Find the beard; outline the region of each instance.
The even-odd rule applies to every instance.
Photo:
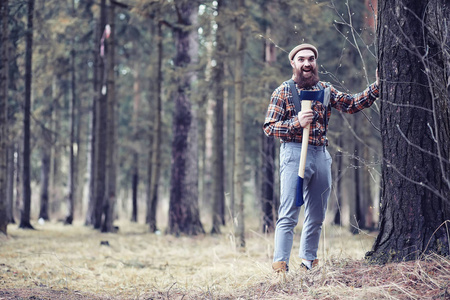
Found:
[[[317,68],[311,68],[310,74],[306,76],[305,75],[303,70],[301,69],[294,69],[294,80],[301,89],[307,89],[311,88],[319,82],[319,78]]]

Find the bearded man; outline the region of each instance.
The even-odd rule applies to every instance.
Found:
[[[357,94],[346,94],[337,90],[329,83],[319,81],[317,66],[318,51],[312,44],[300,44],[290,51],[289,58],[293,71],[292,79],[284,82],[273,92],[267,111],[263,128],[266,135],[279,138],[281,143],[280,154],[280,204],[275,233],[273,265],[274,272],[283,273],[289,271],[289,260],[294,238],[294,229],[297,224],[301,207],[296,207],[296,190],[301,148],[308,147],[307,151],[305,171],[303,182],[303,195],[305,207],[303,227],[301,235],[299,256],[302,260],[301,268],[309,270],[317,264],[317,253],[322,226],[331,189],[331,167],[332,159],[326,148],[327,144],[326,133],[332,107],[342,112],[353,114],[371,106],[379,95],[378,86],[378,80],[361,93]],[[328,89],[328,99],[324,99],[323,103],[314,100],[311,110],[296,111],[292,92],[299,94],[303,90],[319,91]],[[301,145],[303,128],[310,125],[308,145]]]

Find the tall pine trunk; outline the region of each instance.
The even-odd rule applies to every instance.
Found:
[[[40,197],[40,204],[39,219],[49,220],[49,213],[48,215],[49,207],[49,192],[50,170],[50,163],[51,165],[50,156],[50,149],[47,143],[41,148],[41,173],[40,180],[41,178]],[[45,138],[44,141],[45,143]]]
[[[262,233],[271,232],[275,231],[275,223],[276,223],[278,207],[276,198],[275,187],[275,139],[272,137],[267,137],[262,130],[261,133],[262,142],[261,161],[261,176],[260,174],[261,194],[262,222]],[[276,55],[275,46],[271,41],[264,39],[263,47],[264,51],[264,59],[266,68],[276,61]],[[271,29],[266,22],[264,25],[265,36],[271,36]],[[264,18],[266,18],[269,9],[268,5],[265,1],[263,9]],[[264,90],[270,90],[267,83]]]
[[[338,134],[340,135],[336,139],[336,154],[333,158],[334,171],[333,173],[334,183],[332,193],[335,197],[333,197],[335,201],[334,202],[334,212],[333,223],[336,225],[341,225],[342,215],[341,217],[342,209],[342,172],[343,163],[342,146],[342,134]],[[335,126],[339,129],[339,124]]]
[[[381,216],[380,231],[372,249],[365,257],[374,262],[384,263],[392,261],[411,260],[421,258],[423,254],[436,253],[445,256],[450,255],[448,230],[450,190],[448,160],[450,131],[448,124],[450,110],[448,106],[449,93],[447,88],[448,68],[448,55],[443,47],[449,38],[443,26],[450,16],[450,11],[444,0],[421,1],[403,0],[401,1],[380,1],[378,5],[378,29],[379,69],[381,83],[381,132],[383,152]]]
[[[9,224],[10,223],[15,224],[14,207],[14,180],[17,170],[15,170],[14,155],[15,154],[14,147],[14,143],[10,142],[7,148],[7,190],[6,199],[8,207],[8,211],[7,216]]]
[[[360,149],[361,147],[358,141],[355,141],[354,144],[353,160],[354,172],[354,181],[353,191],[355,196],[354,199],[353,210],[351,210],[350,221],[351,226],[350,230],[353,234],[357,234],[360,230],[365,228],[365,215],[362,210],[363,210],[363,198],[361,194],[362,188],[361,189],[362,181],[362,169],[360,153]],[[356,123],[356,118],[351,121]],[[352,205],[349,206],[352,207]]]
[[[235,84],[234,120],[235,126],[234,143],[235,147],[234,152],[234,171],[233,176],[234,198],[238,206],[236,217],[237,223],[236,231],[237,237],[237,246],[243,248],[245,247],[245,235],[244,212],[244,172],[245,168],[244,149],[244,132],[243,128],[244,124],[243,112],[245,103],[242,101],[244,98],[244,81],[243,74],[245,51],[244,22],[244,0],[239,0],[237,10],[238,10],[238,14],[236,18],[236,47],[237,57],[235,63]]]
[[[149,226],[150,232],[154,232],[157,230],[156,215],[158,200],[158,194],[160,175],[161,164],[160,159],[161,161],[162,121],[162,90],[163,76],[162,71],[163,49],[163,40],[162,25],[159,21],[157,28],[157,52],[156,87],[156,97],[155,114],[154,133],[152,141],[151,172],[151,178],[150,182],[151,186],[150,190]]]
[[[138,118],[139,114],[141,93],[140,80],[140,67],[138,62],[134,62],[134,68],[133,99],[133,109],[132,122],[133,138],[133,142],[138,142]],[[138,204],[138,196],[139,174],[139,152],[137,148],[135,148],[133,150],[132,174],[131,178],[132,180],[132,211],[131,222],[137,222]]]
[[[7,234],[7,227],[9,220],[8,215],[7,186],[7,132],[8,92],[8,62],[9,64],[8,53],[9,42],[8,35],[8,0],[5,0],[0,3],[0,51],[0,233]]]
[[[23,175],[22,169],[23,163],[23,157],[22,153],[23,145],[24,144],[19,141],[17,141],[14,145],[14,151],[16,155],[16,158],[14,162],[15,174],[14,178],[15,184],[15,205],[13,205],[15,209],[13,213],[14,216],[14,214],[19,216],[20,219],[20,209],[22,205],[23,199],[22,193],[23,191],[22,177]]]
[[[59,212],[60,201],[63,197],[62,188],[62,173],[61,169],[63,141],[61,135],[55,135],[54,133],[50,149],[50,167],[49,190],[49,202],[50,214]],[[61,97],[63,89],[60,89],[61,83],[59,79],[62,75],[60,71],[55,70],[52,80],[52,97],[51,118],[50,122],[51,132],[56,133],[61,127]]]
[[[100,54],[99,61],[99,81],[98,100],[96,110],[97,114],[96,119],[96,129],[95,138],[96,142],[95,147],[95,181],[95,201],[94,224],[94,229],[101,229],[104,204],[106,193],[106,174],[107,140],[107,84],[105,63],[106,57],[104,53],[108,51],[106,45],[105,37],[106,15],[107,11],[106,6],[106,0],[101,0],[100,17],[100,32],[103,38],[99,41],[98,48],[103,47],[104,52]]]
[[[104,221],[102,229],[102,232],[113,232],[114,210],[116,203],[116,151],[116,117],[115,78],[114,68],[115,64],[115,53],[114,49],[115,45],[115,6],[112,0],[110,2],[108,19],[110,27],[110,36],[106,39],[107,43],[107,68],[107,109],[106,132],[107,137],[106,162],[106,193],[104,212]]]
[[[27,25],[26,42],[25,65],[25,91],[23,125],[24,125],[23,132],[23,167],[22,171],[23,175],[23,200],[21,210],[21,214],[19,227],[26,229],[34,229],[30,222],[31,202],[31,182],[30,155],[31,157],[30,141],[31,137],[30,130],[31,89],[32,85],[32,66],[33,30],[34,0],[28,0]]]
[[[369,147],[365,145],[361,152],[364,164],[362,169],[361,167],[361,173],[362,180],[361,184],[362,210],[362,214],[364,214],[364,228],[369,230],[374,229],[374,225],[373,208],[374,203],[372,195],[372,186],[378,186],[370,174],[371,170],[371,160],[370,151]],[[370,127],[365,126],[361,128],[362,130],[361,134],[364,141],[369,141],[370,135]]]
[[[100,41],[100,34],[101,30],[99,27],[99,23],[94,20],[93,22],[94,30],[93,71],[93,92],[94,90],[90,111],[89,140],[88,172],[89,174],[89,181],[88,208],[86,214],[85,225],[89,226],[95,224],[96,200],[96,174],[97,176],[96,167],[96,156],[97,150],[96,146],[97,122],[98,114],[97,110],[99,98],[99,79],[100,75],[99,68],[99,52],[98,41]]]
[[[224,9],[226,4],[224,0],[218,0],[216,22],[217,26],[216,33],[216,45],[214,57],[216,64],[213,70],[213,78],[215,102],[213,124],[214,128],[213,143],[213,166],[212,170],[213,174],[213,218],[212,234],[221,234],[220,226],[225,225],[225,172],[224,143],[224,86],[223,82],[224,78],[224,67],[226,52],[227,52],[225,38],[225,22]]]
[[[174,134],[172,148],[172,163],[169,217],[169,232],[176,235],[183,234],[194,235],[205,232],[200,221],[198,206],[198,188],[197,139],[196,113],[189,95],[193,87],[193,82],[196,78],[193,66],[197,62],[198,48],[196,28],[186,28],[196,24],[198,7],[195,2],[190,1],[181,3],[177,8],[178,14],[178,21],[177,26],[174,30],[176,42],[176,56],[174,62],[179,74],[178,89],[175,99],[174,123],[173,128]]]
[[[71,53],[71,99],[69,108],[70,112],[70,125],[69,165],[68,191],[67,202],[67,212],[65,220],[65,224],[72,224],[74,216],[75,197],[76,181],[77,176],[76,173],[76,159],[74,151],[75,143],[75,134],[76,123],[75,119],[76,113],[76,89],[75,56],[75,47],[73,42]]]
[[[77,213],[79,217],[82,217],[85,210],[84,205],[84,196],[83,198],[84,191],[87,168],[87,161],[88,157],[87,148],[88,133],[89,127],[89,114],[86,114],[89,110],[86,104],[88,102],[84,99],[89,99],[89,95],[93,94],[89,88],[90,82],[86,80],[79,80],[80,89],[78,87],[79,93],[76,110],[77,112],[77,118],[75,142],[77,146],[76,157],[76,175],[75,198],[75,206],[78,209],[74,212],[76,217]],[[82,78],[89,78],[89,68],[83,68]],[[88,58],[85,51],[83,54],[83,61]],[[80,67],[82,64],[79,64]]]

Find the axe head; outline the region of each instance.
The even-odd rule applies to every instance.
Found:
[[[329,87],[322,90],[315,91],[303,90],[301,91],[300,96],[300,101],[305,100],[307,100],[318,101],[327,106],[329,102],[330,96],[330,89]]]

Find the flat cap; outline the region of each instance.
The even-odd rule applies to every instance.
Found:
[[[289,60],[292,61],[294,57],[297,53],[298,52],[302,50],[308,49],[312,51],[313,51],[314,54],[316,59],[318,58],[318,53],[317,49],[313,45],[305,43],[303,44],[298,45],[290,51],[289,56]]]

